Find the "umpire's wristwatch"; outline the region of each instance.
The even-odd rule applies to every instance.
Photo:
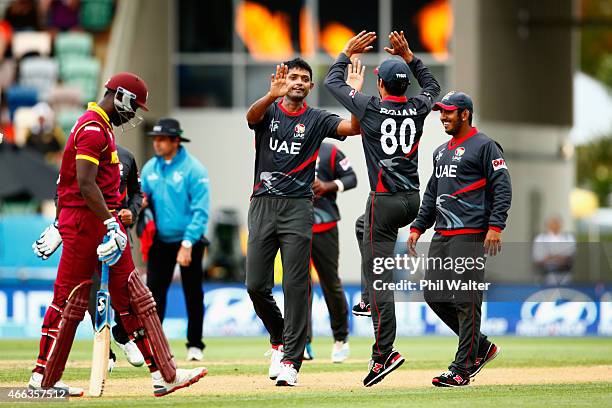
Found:
[[[184,240],[181,242],[181,246],[187,249],[193,248],[192,247],[192,242],[188,240]]]

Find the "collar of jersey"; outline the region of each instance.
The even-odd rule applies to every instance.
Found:
[[[95,102],[89,102],[87,106],[87,110],[95,112],[101,116],[109,126],[110,128],[110,120],[108,114]]]
[[[303,103],[303,107],[299,110],[295,112],[291,112],[286,109],[282,104],[284,98],[278,102],[278,105],[282,112],[289,116],[298,116],[302,114],[307,110],[308,106],[305,100]]]
[[[468,139],[478,133],[477,127],[473,127],[471,131],[469,132],[464,136],[459,139],[455,140],[455,138],[451,138],[448,143],[448,148],[449,150],[453,150]]]
[[[398,96],[388,95],[382,99],[383,101],[400,102],[407,102],[408,98],[405,96]]]

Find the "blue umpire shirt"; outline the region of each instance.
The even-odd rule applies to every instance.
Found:
[[[188,240],[195,244],[206,234],[209,214],[209,181],[207,169],[194,157],[186,151],[184,147],[180,146],[177,153],[173,159],[167,162],[160,156],[153,157],[143,167],[141,176],[142,182],[142,188],[153,207],[157,232],[157,238],[164,242],[171,243]]]

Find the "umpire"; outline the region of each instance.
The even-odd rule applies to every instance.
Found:
[[[320,283],[330,316],[331,326],[335,342],[332,349],[331,360],[335,363],[341,363],[349,356],[348,333],[348,311],[346,299],[338,271],[339,243],[337,223],[340,219],[339,209],[336,203],[337,193],[355,188],[357,184],[357,178],[348,159],[341,150],[331,143],[322,143],[319,152],[316,169],[316,177],[312,187],[315,194],[313,236],[311,254],[311,260],[317,271]],[[305,360],[314,358],[310,344],[312,340],[312,319],[309,319]],[[310,315],[312,315],[312,295],[310,301]]]
[[[483,291],[478,288],[451,288],[451,283],[483,283],[486,255],[495,256],[501,249],[501,233],[505,226],[512,195],[510,177],[501,146],[472,125],[473,105],[472,99],[463,92],[450,92],[432,108],[441,112],[440,119],[446,133],[452,136],[451,140],[435,149],[433,155],[434,171],[428,183],[418,215],[412,225],[408,245],[415,255],[415,245],[422,233],[435,224],[435,231],[428,254],[428,265],[438,265],[427,268],[425,280],[439,285],[426,287],[424,291],[425,300],[438,317],[459,337],[458,348],[454,360],[446,371],[432,380],[433,385],[439,387],[457,387],[469,385],[470,381],[486,364],[497,356],[500,350],[480,330]],[[435,261],[448,259],[453,261],[449,268]]]
[[[209,212],[209,184],[208,173],[205,167],[183,147],[182,143],[191,141],[182,136],[183,132],[178,121],[170,118],[160,119],[148,135],[152,137],[155,156],[146,163],[142,171],[142,187],[154,215],[156,227],[156,235],[148,253],[147,274],[147,284],[154,296],[161,321],[165,316],[167,292],[172,280],[175,264],[179,264],[188,317],[187,340],[187,360],[202,360],[204,345],[202,335],[204,311],[202,282],[203,276],[202,262]]]

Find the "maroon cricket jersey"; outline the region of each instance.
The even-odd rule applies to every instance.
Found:
[[[96,182],[102,193],[105,201],[109,209],[116,209],[120,207],[121,200],[119,192],[120,180],[120,174],[119,159],[115,141],[108,115],[96,103],[90,102],[87,110],[77,121],[71,130],[63,155],[57,189],[58,195],[58,204],[62,207],[88,207],[80,191],[77,179],[76,160],[87,160],[97,165],[98,169],[96,177]]]

